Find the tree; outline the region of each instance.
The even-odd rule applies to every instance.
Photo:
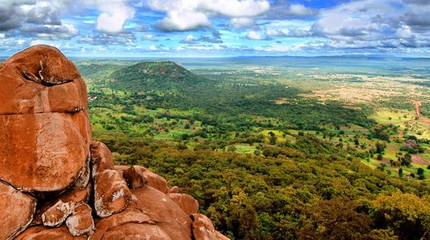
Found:
[[[378,142],[375,144],[376,149],[376,153],[384,153],[386,146],[385,144]]]
[[[413,194],[397,192],[390,196],[380,195],[372,204],[374,213],[373,216],[375,220],[374,221],[382,224],[382,228],[392,229],[396,235],[398,235],[400,239],[419,239],[429,230],[428,221],[430,218],[430,202],[424,200]]]
[[[412,155],[410,153],[406,153],[402,158],[401,161],[402,159],[402,165],[406,166],[410,166],[412,162]]]
[[[360,206],[356,202],[346,197],[341,197],[330,200],[324,200],[320,201],[310,210],[306,225],[299,231],[299,239],[367,239],[371,228],[371,223],[369,217],[366,215],[355,210]]]
[[[425,179],[424,170],[423,168],[419,167],[417,170],[418,179],[422,180]]]
[[[275,132],[274,134],[271,130],[269,133],[270,137],[269,136],[269,141],[271,145],[275,145],[277,142],[277,138],[275,134]]]
[[[399,177],[403,177],[404,176],[403,169],[401,168],[399,168],[398,175],[399,173]]]

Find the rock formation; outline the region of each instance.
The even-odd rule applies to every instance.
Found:
[[[215,230],[209,218],[197,213],[199,203],[189,195],[179,193],[178,187],[169,188],[165,179],[141,166],[115,166],[109,149],[103,143],[92,140],[91,127],[89,120],[86,86],[77,69],[58,49],[43,44],[26,49],[0,64],[0,223],[2,227],[0,231],[0,239],[42,239],[46,240],[71,239],[197,239],[228,239]]]

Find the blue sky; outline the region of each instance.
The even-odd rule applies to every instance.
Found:
[[[186,0],[0,0],[0,55],[7,56],[29,46],[42,43],[56,46],[70,57],[211,57],[284,55],[295,56],[361,55],[383,55],[409,57],[430,57],[430,0]]]

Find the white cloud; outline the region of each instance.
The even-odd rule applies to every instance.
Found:
[[[135,9],[127,5],[128,0],[112,0],[107,2],[103,0],[94,0],[93,2],[96,6],[102,13],[98,17],[96,23],[96,29],[101,32],[112,34],[119,33],[123,30],[126,21],[134,17]]]
[[[181,41],[184,43],[190,43],[190,44],[195,42],[195,40],[194,36],[190,34],[191,35],[189,35],[184,39]]]
[[[396,0],[377,1],[371,0],[354,1],[321,11],[320,19],[313,25],[311,30],[313,35],[327,38],[333,40],[327,46],[331,48],[343,48],[347,49],[360,48],[375,48],[379,49],[402,48],[410,48],[425,47],[430,45],[429,31],[430,27],[429,9],[418,4],[409,4],[408,2],[420,3],[423,1],[417,0],[412,0],[408,1]]]
[[[263,14],[270,9],[270,3],[266,0],[219,0],[217,1],[209,0],[148,0],[147,5],[151,10],[166,12],[167,16],[156,25],[162,30],[167,31],[183,31],[195,29],[203,27],[207,27],[211,26],[209,18],[215,16],[220,16],[230,18],[252,18]],[[240,22],[240,21],[244,22],[244,20],[234,20]]]
[[[410,27],[406,25],[404,25],[398,29],[397,30],[397,35],[401,38],[408,38],[412,36],[412,32]]]
[[[232,18],[230,21],[230,25],[235,28],[246,28],[254,26],[255,22],[254,23],[254,19],[246,17],[241,17],[239,18]]]
[[[207,27],[211,26],[211,25],[207,17],[204,13],[191,11],[178,10],[172,10],[174,11],[169,11],[166,17],[157,23],[157,27],[164,31],[185,31],[199,28],[203,27]]]
[[[314,14],[314,13],[315,12],[301,4],[291,4],[289,7],[288,14],[294,16],[308,16]]]
[[[60,39],[69,39],[79,34],[79,30],[73,25],[72,24],[52,25],[46,24],[44,25],[26,24],[21,28],[21,31],[31,35],[35,34],[38,38],[43,39],[55,40]]]
[[[287,31],[275,29],[270,29],[266,30],[266,35],[269,36],[274,37],[281,36],[285,36],[289,33]]]
[[[265,36],[274,37],[295,37],[299,38],[304,37],[308,37],[312,36],[312,34],[309,30],[305,29],[296,28],[294,29],[290,29],[286,30],[280,29],[267,29],[265,33],[267,35]]]
[[[261,35],[261,34],[258,33],[254,31],[249,31],[246,36],[246,38],[253,40],[261,40],[263,39]]]

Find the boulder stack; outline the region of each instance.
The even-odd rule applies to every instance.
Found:
[[[215,230],[211,221],[206,217],[197,213],[199,203],[190,195],[178,193],[178,187],[169,188],[165,179],[141,166],[115,166],[109,148],[101,142],[93,141],[88,113],[88,106],[86,86],[77,69],[58,49],[44,45],[34,46],[14,55],[0,65],[0,223],[0,239],[42,239],[46,240],[73,239],[227,239]]]

